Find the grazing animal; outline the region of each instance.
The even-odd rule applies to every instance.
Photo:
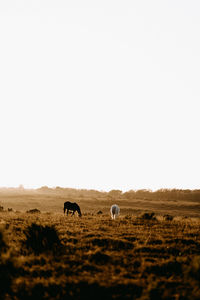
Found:
[[[110,211],[112,220],[113,219],[114,219],[119,215],[120,209],[118,205],[114,204],[113,206],[112,204]]]
[[[73,216],[76,211],[77,211],[80,218],[82,216],[80,208],[78,204],[76,203],[72,203],[68,201],[64,203],[64,215],[66,210],[67,210],[67,216],[70,210],[71,212],[72,210],[72,214]]]

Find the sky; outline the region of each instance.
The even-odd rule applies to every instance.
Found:
[[[149,189],[170,188],[193,189],[199,188],[200,152],[199,130],[200,126],[199,110],[200,92],[200,2],[179,0],[165,1],[123,1],[113,0],[89,1],[75,0],[71,1],[53,0],[0,0],[0,186],[16,187],[22,184],[27,188],[35,188],[46,185],[50,187],[66,187],[103,190],[119,189],[125,191],[133,189]]]

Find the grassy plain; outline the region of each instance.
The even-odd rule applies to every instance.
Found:
[[[4,207],[4,211],[0,212],[0,299],[10,300],[41,299],[138,299],[142,300],[153,299],[170,299],[179,300],[200,299],[200,212],[198,208],[198,200],[194,203],[185,201],[169,201],[138,199],[134,200],[110,198],[105,194],[99,194],[92,198],[81,194],[75,197],[61,194],[44,193],[33,191],[3,191],[0,195],[0,204]],[[82,218],[63,215],[63,203],[67,200],[76,201],[80,206],[83,214]],[[110,205],[116,202],[120,206],[121,212],[119,218],[114,221],[110,219],[109,211]],[[143,212],[155,212],[155,217],[150,220],[145,219]],[[35,208],[39,209],[42,213],[30,214],[25,211]],[[49,240],[48,229],[53,229],[58,236],[58,240],[54,239],[51,231]],[[164,218],[165,213],[174,216],[173,220],[169,221]],[[37,224],[39,229],[46,228],[45,233],[37,230],[32,224]],[[7,212],[8,208],[12,207],[13,211]],[[96,214],[100,209],[103,214]]]

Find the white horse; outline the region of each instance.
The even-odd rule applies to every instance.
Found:
[[[112,204],[110,211],[112,220],[113,219],[114,219],[119,215],[120,209],[118,205],[114,204],[113,206]]]

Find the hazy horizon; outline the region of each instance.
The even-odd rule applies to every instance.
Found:
[[[44,188],[53,189],[58,189],[56,188],[65,189],[73,189],[78,191],[79,190],[83,190],[88,191],[93,190],[99,192],[106,193],[112,191],[120,191],[123,193],[134,191],[135,192],[144,190],[145,191],[152,192],[156,192],[161,190],[166,191],[181,190],[183,191],[188,190],[192,192],[193,191],[199,191],[200,189],[192,189],[166,188],[168,187],[157,189],[148,189],[142,188],[140,189],[132,188],[128,190],[114,189],[98,189],[86,187],[86,188],[79,187],[61,186],[47,186],[49,185],[27,187],[22,185],[18,185],[20,186],[0,186],[0,190],[3,189],[8,189],[27,190],[35,190]]]
[[[200,83],[200,41],[198,37],[200,30],[200,3],[196,1],[189,2],[177,0],[173,1],[99,1],[29,0],[9,1],[1,0],[0,5],[0,62],[1,66],[0,73],[1,86],[0,93],[0,119],[1,137],[0,160],[0,186],[18,186],[22,183],[25,188],[45,186],[65,186],[73,188],[105,190],[119,189],[125,191],[133,189],[146,189],[157,190],[161,188],[198,189],[200,164],[199,156],[200,150],[199,134],[200,122],[199,115]]]

